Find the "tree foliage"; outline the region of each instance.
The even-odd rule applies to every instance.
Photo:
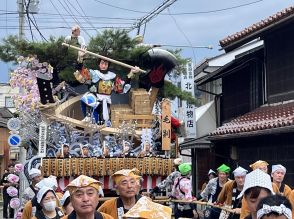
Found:
[[[62,42],[64,42],[64,37],[60,37],[58,38],[52,37],[46,42],[30,42],[23,40],[18,40],[17,36],[9,36],[3,39],[0,45],[0,59],[6,62],[16,61],[19,56],[37,55],[40,62],[48,62],[54,67],[54,76],[58,75],[59,79],[64,80],[70,83],[76,83],[73,73],[75,70],[75,66],[77,55],[77,51],[61,46]],[[147,52],[148,48],[144,47],[136,47],[135,41],[130,38],[125,30],[106,30],[101,33],[91,38],[88,44],[88,50],[98,54],[105,55],[111,58],[133,65],[141,66],[140,57]],[[183,91],[169,82],[166,82],[163,91],[161,92],[162,96],[171,98],[178,97],[183,100],[186,100],[191,103],[197,103],[196,99],[192,97],[189,93]],[[177,57],[178,64],[175,69],[176,74],[180,75],[184,68],[187,61],[186,59],[182,58],[180,54],[181,50],[177,49],[178,50],[167,50]],[[128,73],[129,69],[116,65],[112,64],[110,69],[122,76]],[[97,59],[88,56],[85,61],[85,66],[90,68],[97,69]]]

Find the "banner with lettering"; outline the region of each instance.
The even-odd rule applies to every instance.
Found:
[[[187,103],[187,101],[182,101],[183,116],[182,120],[183,119],[185,123],[186,135],[187,138],[196,138],[196,123],[195,106],[191,104]],[[187,63],[185,71],[186,70],[182,75],[181,73],[181,89],[188,92],[192,94],[193,98],[195,96],[194,87],[194,81],[193,64],[191,60]]]
[[[45,122],[41,122],[39,126],[39,142],[38,155],[41,157],[46,157],[46,148],[47,132],[47,124]]]
[[[162,131],[162,150],[170,150],[171,138],[171,107],[170,100],[168,99],[164,99],[162,102],[162,117],[161,121]]]

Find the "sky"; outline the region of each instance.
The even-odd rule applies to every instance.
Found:
[[[173,4],[153,18],[140,28],[140,34],[144,36],[144,42],[150,44],[169,45],[162,47],[173,49],[178,48],[182,48],[181,55],[185,58],[191,58],[195,65],[204,59],[218,55],[224,52],[219,45],[219,41],[227,36],[239,31],[250,25],[268,17],[283,9],[294,5],[292,0],[227,0],[223,1],[217,0],[173,0]],[[51,36],[65,36],[71,33],[70,27],[75,24],[81,25],[81,34],[87,41],[105,28],[125,28],[130,29],[142,18],[168,0],[74,0],[39,0],[39,12],[29,17],[36,22],[42,35],[47,39]],[[18,22],[17,5],[16,0],[0,0],[0,40],[11,34],[18,35]],[[29,29],[28,20],[26,17],[25,24],[25,39],[32,41],[32,35],[35,41],[43,40],[32,24],[32,34]],[[0,62],[0,82],[7,82],[9,77],[9,69],[13,67],[7,63]],[[136,36],[138,30],[135,29],[129,32],[130,37]],[[211,45],[214,49],[203,48]],[[196,47],[192,50],[191,46]]]

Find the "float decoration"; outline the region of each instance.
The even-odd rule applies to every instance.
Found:
[[[147,71],[138,70],[143,73],[139,77],[139,84],[142,88],[130,89],[128,104],[110,105],[110,123],[105,124],[93,119],[85,120],[81,107],[81,100],[83,96],[76,93],[73,88],[64,82],[55,87],[51,84],[52,74],[52,67],[46,62],[39,62],[36,57],[20,58],[18,67],[14,72],[10,82],[13,87],[18,87],[22,90],[21,99],[15,98],[21,124],[20,134],[26,144],[28,161],[25,165],[25,174],[30,168],[42,166],[44,176],[54,175],[60,178],[74,177],[81,174],[99,177],[106,177],[118,170],[125,168],[129,169],[137,168],[142,175],[157,176],[166,176],[172,172],[173,160],[166,156],[161,148],[161,117],[152,113],[154,104],[157,100],[157,94],[163,83],[165,75],[175,67],[176,59],[172,54],[164,50],[155,48],[147,51]],[[46,123],[47,128],[46,145],[46,157],[42,159],[38,156],[39,126],[41,122]],[[74,74],[84,83],[90,80],[91,70],[88,71],[83,67]],[[122,80],[115,80],[114,84],[118,90],[125,90],[126,83],[121,88]],[[83,50],[84,52],[96,56],[91,52]],[[115,59],[110,61],[118,64]],[[135,67],[127,65],[128,69]],[[161,105],[157,101],[156,106]],[[101,57],[107,60],[109,58]]]

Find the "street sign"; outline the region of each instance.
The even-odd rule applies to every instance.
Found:
[[[20,136],[16,134],[13,134],[9,136],[8,139],[8,144],[12,147],[16,147],[20,145],[21,144],[21,140],[22,140]]]
[[[10,118],[7,123],[7,125],[8,129],[12,131],[16,131],[20,129],[21,125],[21,121],[17,118]]]

